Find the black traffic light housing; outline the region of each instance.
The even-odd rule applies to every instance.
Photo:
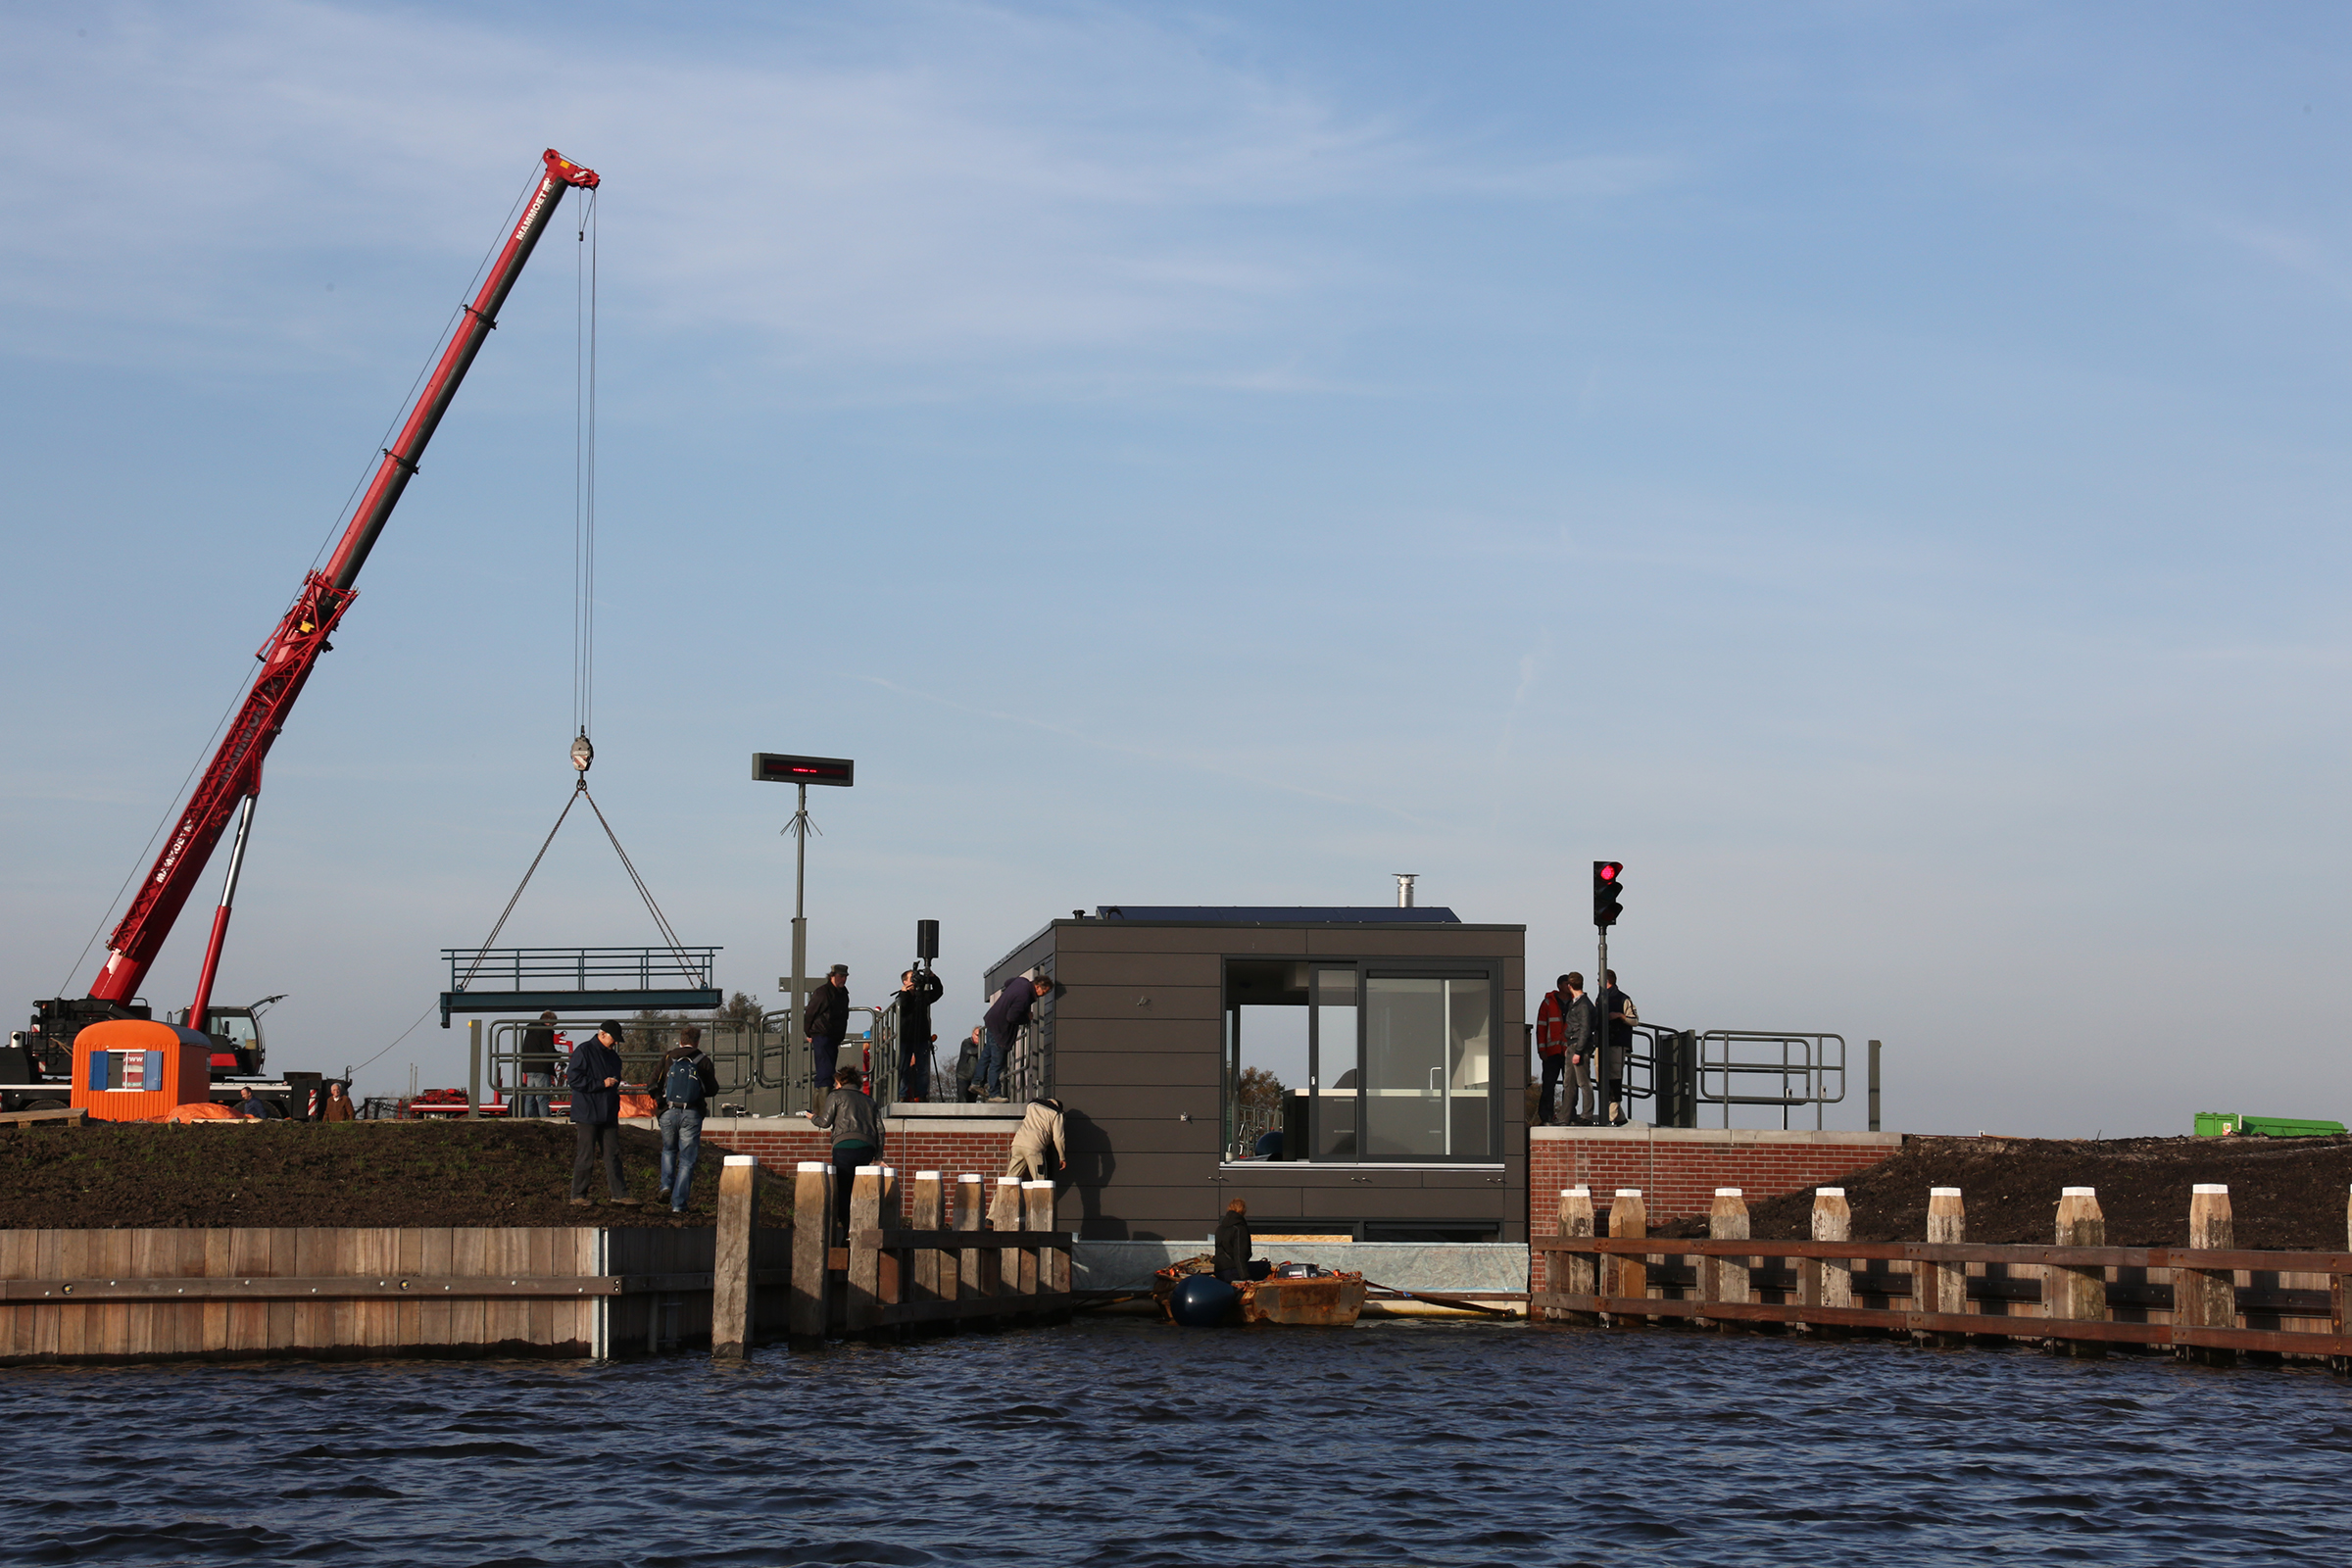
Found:
[[[1596,927],[1604,929],[1615,924],[1621,912],[1622,863],[1610,861],[1594,861],[1593,866],[1593,921]]]

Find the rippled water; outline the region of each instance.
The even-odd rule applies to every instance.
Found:
[[[1933,1352],[1888,1346],[1392,1323],[1342,1331],[1191,1332],[1116,1319],[1061,1328],[791,1355],[779,1348],[727,1368],[690,1355],[598,1367],[507,1362],[18,1371],[0,1375],[8,1440],[0,1459],[0,1561],[742,1564],[1770,1563],[2059,1559],[2111,1564],[2341,1562],[2352,1553],[2352,1388],[2321,1372],[2188,1369],[2154,1360],[2056,1361],[2032,1350]]]

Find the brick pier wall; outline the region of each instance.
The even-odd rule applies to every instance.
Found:
[[[885,1161],[900,1169],[903,1206],[910,1208],[914,1171],[937,1170],[951,1180],[963,1173],[977,1173],[993,1181],[1004,1170],[1011,1138],[1021,1118],[991,1107],[982,1115],[956,1114],[958,1107],[936,1107],[929,1111],[899,1114],[897,1105],[885,1120]],[[707,1164],[722,1153],[751,1154],[770,1173],[790,1181],[801,1161],[830,1161],[831,1133],[814,1128],[804,1116],[772,1117],[708,1117],[702,1127]]]
[[[1557,1235],[1557,1200],[1562,1189],[1584,1184],[1592,1190],[1595,1209],[1605,1209],[1619,1188],[1641,1189],[1650,1222],[1708,1213],[1716,1187],[1740,1187],[1750,1203],[1817,1186],[1828,1185],[1889,1156],[1900,1148],[1904,1135],[1893,1133],[1686,1129],[1536,1127],[1530,1130],[1530,1235]]]

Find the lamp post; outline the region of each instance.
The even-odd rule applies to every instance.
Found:
[[[798,809],[784,832],[796,839],[795,904],[792,924],[792,965],[789,983],[791,1028],[801,1029],[807,977],[807,924],[805,910],[806,839],[815,829],[808,811],[808,787],[812,784],[853,787],[855,760],[780,754],[754,754],[755,781],[795,783],[798,787]]]

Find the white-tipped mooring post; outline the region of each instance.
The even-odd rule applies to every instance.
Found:
[[[1056,1295],[1060,1289],[1055,1282],[1055,1262],[1062,1254],[1056,1250],[1044,1246],[1021,1250],[1024,1295]],[[1054,1228],[1054,1183],[1049,1179],[1023,1182],[1024,1229],[1033,1232],[1051,1232]]]
[[[2180,1267],[2174,1270],[2174,1325],[2184,1329],[2236,1327],[2234,1270],[2210,1270]],[[2233,1217],[2228,1186],[2221,1184],[2194,1184],[2189,1210],[2189,1249],[2207,1250],[2228,1250],[2233,1248]],[[2230,1366],[2236,1360],[2235,1351],[2228,1348],[2184,1345],[2176,1347],[2176,1358],[2201,1365]]]
[[[1701,1300],[1709,1303],[1745,1304],[1750,1302],[1750,1265],[1744,1257],[1709,1256],[1700,1259]],[[1750,1215],[1740,1188],[1716,1188],[1709,1214],[1709,1237],[1713,1241],[1750,1240]],[[1730,1318],[1705,1319],[1717,1330],[1734,1330],[1747,1327],[1745,1320]]]
[[[867,1235],[881,1226],[885,1178],[882,1166],[864,1165],[857,1167],[852,1193],[848,1239],[849,1256],[846,1327],[851,1335],[867,1333],[879,1326],[881,1301],[880,1289],[881,1250],[866,1242]]]
[[[792,1285],[787,1326],[792,1340],[803,1343],[819,1342],[827,1331],[829,1309],[828,1246],[831,1221],[830,1165],[819,1161],[798,1161],[794,1189],[794,1215],[792,1249]]]
[[[1914,1264],[1914,1310],[1923,1313],[1956,1316],[1966,1313],[1966,1264],[1921,1260]],[[1926,1242],[1935,1245],[1963,1245],[1967,1239],[1963,1191],[1956,1187],[1931,1187],[1927,1214]],[[1920,1336],[1921,1342],[1931,1347],[1949,1348],[1966,1344],[1965,1334],[1933,1330]]]
[[[1612,1238],[1645,1238],[1647,1234],[1645,1200],[1640,1189],[1616,1189],[1609,1214],[1609,1233]],[[1607,1261],[1615,1265],[1613,1287],[1607,1295],[1638,1301],[1647,1297],[1647,1265],[1646,1254],[1612,1254]],[[1648,1314],[1635,1311],[1612,1313],[1612,1323],[1623,1326],[1648,1326]]]
[[[944,1198],[941,1172],[936,1171],[916,1171],[913,1181],[909,1228],[918,1231],[936,1232],[944,1229]],[[930,1250],[919,1250],[913,1257],[910,1298],[919,1301],[933,1301],[941,1298],[942,1252]]]
[[[965,1232],[978,1232],[982,1227],[984,1216],[984,1178],[976,1173],[959,1174],[956,1182],[953,1228]],[[972,1300],[980,1294],[981,1254],[977,1249],[963,1249],[956,1256],[955,1299]],[[943,1273],[943,1291],[946,1283]]]
[[[1592,1239],[1595,1233],[1595,1216],[1590,1188],[1582,1185],[1560,1191],[1558,1210],[1558,1233],[1563,1240]],[[1546,1266],[1560,1268],[1556,1290],[1561,1294],[1589,1296],[1596,1294],[1596,1268],[1592,1253],[1564,1252],[1545,1254],[1554,1261]],[[1597,1314],[1581,1311],[1560,1311],[1556,1321],[1589,1326],[1598,1323]]]
[[[987,1228],[993,1231],[1020,1229],[1020,1178],[1005,1176],[996,1179],[987,1215]],[[1018,1283],[1018,1262],[1009,1260],[1003,1249],[987,1249],[981,1254],[982,1294],[991,1298],[1015,1293]]]
[[[1800,1259],[1797,1271],[1799,1305],[1810,1308],[1849,1309],[1852,1305],[1850,1259],[1811,1257]],[[1811,1239],[1818,1243],[1850,1242],[1851,1216],[1843,1188],[1817,1188],[1811,1215]],[[1807,1321],[1806,1332],[1825,1339],[1844,1337],[1847,1331],[1841,1326]]]
[[[2107,1319],[2105,1267],[2070,1267],[2045,1265],[2043,1292],[2046,1318],[2074,1322],[2102,1322]],[[2056,1213],[2054,1244],[2062,1248],[2093,1248],[2105,1246],[2104,1221],[2093,1187],[2063,1187]],[[2107,1353],[2103,1342],[2054,1339],[2050,1347],[2054,1353],[2081,1358],[2100,1358]]]
[[[757,1236],[759,1187],[756,1157],[731,1153],[724,1158],[719,1181],[714,1248],[711,1351],[714,1358],[741,1359],[755,1344],[755,1244]]]

